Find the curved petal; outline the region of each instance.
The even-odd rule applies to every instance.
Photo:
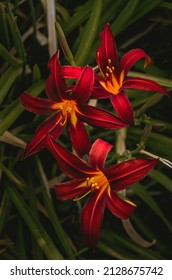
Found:
[[[69,122],[68,128],[71,140],[74,147],[79,156],[83,156],[84,154],[88,154],[91,147],[91,143],[89,138],[85,127],[83,123],[79,120],[78,119],[75,126],[74,126],[70,123]]]
[[[142,49],[136,48],[138,49],[133,49],[124,54],[122,58],[121,57],[120,66],[120,71],[123,72],[124,70],[124,76],[126,76],[128,72],[135,63],[139,60],[143,58],[145,58],[145,62],[144,67],[145,67],[150,64],[151,59],[150,58]]]
[[[132,213],[135,210],[136,206],[136,205],[131,202],[127,200],[122,199],[113,192],[111,191],[109,195],[108,193],[106,200],[107,206],[112,213],[112,214],[121,219],[127,219]]]
[[[93,88],[94,78],[94,73],[91,67],[87,66],[83,68],[83,70],[79,79],[74,89],[73,88],[74,95],[75,93],[76,98],[75,98],[78,103],[82,105],[83,104],[87,101],[91,93]]]
[[[126,89],[130,88],[139,90],[148,91],[152,91],[159,92],[167,96],[169,96],[169,93],[161,86],[157,83],[149,79],[141,78],[135,77],[137,78],[129,78],[125,80],[123,84],[123,88]]]
[[[112,96],[110,99],[113,106],[120,119],[125,123],[131,126],[132,125],[134,124],[134,119],[133,110],[129,100],[125,92],[123,91],[121,91],[121,92],[117,94]]]
[[[118,68],[118,55],[116,46],[112,32],[109,24],[106,24],[104,29],[100,34],[101,41],[99,46],[96,52],[96,59],[100,69],[104,75],[106,75],[105,74],[107,70],[106,66],[110,65],[109,64],[109,63],[116,68]]]
[[[27,110],[38,114],[48,114],[54,112],[53,105],[57,103],[48,99],[44,99],[39,97],[32,96],[32,95],[27,93],[23,93],[22,95],[21,93],[20,100],[21,104],[26,107]],[[56,108],[55,112],[57,110]]]
[[[54,114],[41,123],[36,130],[34,137],[32,139],[27,145],[23,155],[23,158],[25,158],[45,148],[46,146],[46,134],[49,133],[47,132],[52,133],[53,130],[56,129],[56,137],[58,137],[61,133],[63,129],[63,127],[59,125],[58,124],[59,115],[58,114]]]
[[[111,188],[115,191],[119,191],[128,187],[137,182],[141,180],[150,172],[152,168],[154,168],[158,161],[158,159],[153,160],[147,159],[130,159],[132,160],[125,161],[112,166],[104,170],[104,174],[105,174],[110,183]]]
[[[98,74],[94,73],[95,80],[92,93],[91,94],[91,98],[94,99],[102,99],[109,98],[113,95],[112,94],[104,89],[100,84],[101,80],[103,83],[104,81],[105,80],[100,77],[99,76]]]
[[[76,156],[62,146],[53,139],[52,139],[50,135],[47,135],[47,146],[50,151],[56,159],[58,163],[60,169],[68,176],[72,178],[77,178],[79,179],[87,177],[96,172],[94,169],[81,159]]]
[[[86,204],[85,204],[81,214],[81,231],[83,235],[84,239],[84,243],[89,247],[93,249],[96,247],[97,242],[100,237],[100,231],[101,223],[103,218],[105,206],[106,198],[106,192],[104,191],[98,192],[100,191],[94,191],[90,196]]]
[[[107,91],[100,85],[94,85],[93,90],[90,97],[92,99],[106,99],[111,97],[112,95],[113,94]]]
[[[96,127],[100,127],[108,129],[118,129],[122,127],[126,127],[128,125],[124,123],[124,122],[114,115],[105,110],[95,107],[88,105],[84,106],[83,108],[83,106],[79,108],[80,112],[79,110],[78,116],[82,121],[87,123],[91,125]]]
[[[93,144],[90,151],[89,156],[89,160],[91,165],[95,167],[98,167],[101,171],[104,167],[104,164],[107,156],[110,151],[111,150],[113,146],[111,145],[107,142],[101,139],[97,139]]]
[[[58,184],[55,184],[55,190],[57,199],[62,200],[66,200],[70,199],[75,198],[78,196],[80,196],[89,191],[90,187],[86,187],[85,179],[75,179],[70,181]]]
[[[56,87],[58,92],[58,97],[59,95],[60,100],[62,100],[64,95],[65,95],[65,91],[67,90],[67,87],[63,76],[61,67],[60,63],[58,59],[58,53],[60,52],[57,52],[57,53],[53,55],[51,59],[49,61],[48,66],[50,70],[53,79],[54,79]]]
[[[63,75],[66,78],[73,79],[77,79],[75,80],[79,79],[80,76],[83,70],[83,67],[71,66],[63,66],[61,67]]]
[[[54,101],[61,101],[61,98],[60,100],[58,95],[56,86],[54,80],[51,75],[50,75],[47,80],[46,83],[46,94],[48,98]]]

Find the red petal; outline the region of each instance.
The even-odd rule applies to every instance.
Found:
[[[143,179],[157,163],[158,161],[157,159],[153,160],[147,159],[134,159],[126,161],[117,164],[106,169],[104,172],[110,183],[110,185],[113,189],[114,191],[118,191],[126,188],[139,181]]]
[[[147,66],[150,62],[151,59],[150,58],[142,49],[133,49],[125,53],[121,59],[120,64],[120,68],[121,72],[124,71],[124,76],[126,76],[128,72],[135,63],[139,60],[143,58],[145,58],[145,66]]]
[[[107,70],[106,68],[109,64],[108,60],[111,60],[111,65],[115,67],[116,68],[118,68],[118,55],[117,50],[112,32],[111,31],[109,24],[106,24],[104,30],[100,33],[101,41],[96,53],[96,59],[99,66],[99,67],[103,73],[104,74],[105,74]]]
[[[95,80],[92,93],[91,94],[91,98],[94,99],[101,99],[108,98],[112,96],[112,94],[104,89],[100,84],[100,81],[105,81],[101,79],[103,78],[100,78],[95,72],[94,74]]]
[[[98,85],[99,86],[94,85],[93,90],[90,97],[92,99],[103,99],[110,98],[112,95],[113,94],[105,90],[102,86]]]
[[[62,73],[62,69],[60,63],[58,59],[58,53],[56,53],[56,54],[52,56],[53,57],[49,60],[49,64],[48,64],[53,80],[54,78],[55,83],[58,93],[59,98],[62,99],[63,99],[63,94],[64,96],[66,89],[67,91],[67,87]]]
[[[133,110],[129,100],[125,92],[123,91],[121,91],[121,92],[117,94],[112,96],[111,99],[110,99],[113,106],[120,119],[125,123],[129,125],[133,125],[134,123],[134,121]]]
[[[143,78],[140,78],[136,77],[138,78],[130,78],[126,79],[122,87],[126,89],[129,88],[140,90],[147,91],[152,91],[159,92],[167,96],[169,96],[169,93],[161,86],[157,83],[151,80]]]
[[[75,79],[79,79],[80,76],[83,70],[83,67],[69,66],[63,66],[61,67],[63,75],[66,78]]]
[[[33,138],[27,145],[24,153],[23,158],[25,158],[45,148],[46,146],[46,135],[49,131],[50,132],[52,133],[55,128],[56,130],[56,137],[58,137],[63,129],[64,127],[57,125],[59,116],[56,113],[45,120],[36,130],[35,134]],[[58,134],[57,132],[58,130]]]
[[[54,112],[53,105],[57,103],[47,99],[45,99],[33,96],[27,93],[23,93],[20,98],[20,101],[22,105],[26,107],[27,110],[35,113],[42,114],[48,114]]]
[[[79,118],[83,121],[91,125],[97,127],[95,126],[100,127],[108,129],[119,129],[119,128],[127,126],[124,122],[122,122],[119,118],[105,110],[97,108],[92,106],[87,105],[83,107],[80,107],[80,113]]]
[[[112,148],[113,146],[108,143],[109,142],[104,141],[101,139],[97,139],[93,144],[90,151],[89,156],[90,164],[95,167],[99,167],[97,168],[102,169],[104,168],[104,164],[107,156],[109,152]]]
[[[109,195],[107,195],[106,203],[107,201],[107,206],[112,213],[112,214],[121,219],[127,219],[132,213],[135,209],[136,207],[137,206],[132,203],[126,200],[122,199],[114,193],[112,192],[111,191]]]
[[[77,120],[76,126],[73,126],[70,122],[68,128],[71,140],[74,147],[77,153],[81,156],[88,153],[91,147],[91,143],[89,138],[85,127],[83,123],[79,120]]]
[[[46,93],[48,98],[54,101],[61,101],[61,98],[60,100],[58,95],[56,86],[54,80],[51,75],[50,75],[47,80],[46,83]]]
[[[97,242],[100,237],[100,231],[101,223],[103,218],[105,206],[106,198],[106,192],[104,191],[100,192],[98,191],[94,191],[90,196],[82,211],[81,216],[81,231],[84,237],[84,241],[87,246],[93,249],[96,247]]]
[[[85,162],[81,159],[76,156],[70,152],[58,143],[48,135],[47,136],[47,146],[51,153],[53,154],[56,159],[61,170],[68,176],[72,178],[77,178],[79,179],[87,177],[95,173],[95,170]]]
[[[76,86],[73,90],[76,96],[76,101],[82,105],[83,104],[87,101],[90,95],[93,88],[94,78],[94,73],[91,67],[87,66],[83,68],[83,70]]]
[[[85,179],[75,179],[77,180],[73,180],[59,184],[55,184],[55,188],[57,199],[62,200],[67,200],[73,198],[77,198],[75,197],[80,196],[89,191],[90,187],[86,187],[86,182],[84,187],[84,185]]]

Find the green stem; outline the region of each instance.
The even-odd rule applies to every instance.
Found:
[[[56,233],[58,237],[63,248],[70,259],[74,259],[74,255],[72,251],[70,246],[69,239],[62,227],[58,217],[56,213],[52,202],[50,198],[49,188],[48,190],[47,186],[48,185],[42,165],[40,161],[37,156],[36,160],[37,168],[38,166],[39,175],[41,183],[41,189],[44,201],[47,211],[49,217]]]
[[[40,223],[38,223],[30,208],[28,206],[24,201],[22,197],[19,193],[14,187],[9,184],[8,183],[7,188],[8,192],[12,201],[18,210],[20,214],[28,226],[34,237],[37,243],[38,244],[45,255],[49,260],[60,260],[64,259],[60,252],[59,252],[50,238]]]

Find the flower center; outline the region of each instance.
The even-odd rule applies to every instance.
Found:
[[[100,171],[98,171],[97,174],[96,173],[94,177],[87,177],[83,185],[84,186],[86,186],[90,188],[85,194],[80,197],[74,199],[74,201],[77,201],[81,199],[87,195],[92,192],[97,191],[102,192],[100,191],[105,191],[105,189],[109,190],[110,186],[109,187],[109,183],[105,175]]]
[[[71,123],[75,126],[76,126],[77,120],[76,111],[78,111],[77,106],[74,100],[64,100],[64,101],[60,103],[56,103],[54,106],[54,109],[58,109],[56,110],[60,111],[60,115],[59,122],[61,126],[67,125],[66,124],[68,119],[70,119]]]
[[[116,71],[115,73],[115,68],[111,63],[111,59],[108,59],[108,65],[106,67],[106,71],[104,77],[105,81],[100,81],[100,84],[109,92],[113,94],[118,94],[122,86],[122,85],[124,78],[124,72],[122,71],[118,78]]]

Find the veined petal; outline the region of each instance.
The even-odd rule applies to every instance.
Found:
[[[61,170],[68,176],[72,178],[77,178],[79,179],[87,177],[96,172],[94,169],[81,159],[76,156],[62,146],[53,139],[52,139],[50,135],[47,135],[47,146],[50,151],[56,159]]]
[[[100,127],[108,129],[119,129],[119,128],[128,126],[128,125],[124,123],[124,122],[114,115],[105,110],[95,107],[88,105],[83,106],[78,109],[80,110],[78,114],[78,115],[81,120],[91,125],[96,127]]]
[[[113,67],[118,68],[118,55],[116,46],[112,32],[109,24],[106,24],[104,29],[100,34],[101,41],[96,53],[96,59],[100,69],[103,73],[104,75],[106,72],[106,66],[108,66],[109,61]]]
[[[57,184],[55,184],[55,190],[57,199],[62,200],[67,200],[73,198],[77,198],[75,197],[80,196],[89,191],[90,187],[86,187],[85,180],[86,179],[77,179],[66,182]]]
[[[132,160],[125,161],[112,166],[104,170],[104,172],[106,176],[110,183],[111,188],[115,191],[119,191],[128,187],[137,182],[141,180],[150,172],[152,168],[154,168],[158,161],[158,159],[153,160],[147,159],[130,159]]]
[[[62,72],[61,66],[59,61],[58,58],[58,53],[60,52],[57,52],[57,53],[53,55],[51,59],[49,61],[48,65],[53,79],[54,79],[58,94],[59,98],[62,100],[64,96],[65,92],[67,88],[67,86],[64,79]]]
[[[144,67],[145,67],[150,64],[151,59],[150,58],[142,49],[136,48],[138,49],[133,49],[124,54],[122,58],[121,59],[120,64],[120,68],[121,72],[124,71],[124,76],[126,76],[128,72],[135,63],[139,60],[143,58],[145,58],[145,62]]]
[[[107,206],[112,213],[112,214],[121,219],[127,219],[132,213],[135,210],[136,206],[136,205],[129,201],[125,199],[125,200],[120,198],[120,197],[113,192],[111,191],[109,195],[108,193],[106,200]]]
[[[37,128],[34,136],[30,142],[27,145],[23,155],[23,158],[25,158],[45,148],[46,146],[46,134],[49,133],[47,132],[52,133],[55,128],[56,130],[56,137],[58,137],[61,133],[64,127],[58,125],[58,122],[60,115],[56,114],[53,114],[43,122]]]
[[[87,133],[86,129],[84,125],[81,121],[77,119],[76,125],[75,126],[70,122],[68,126],[68,128],[71,140],[74,147],[77,153],[81,156],[88,153],[91,147],[91,143]]]
[[[21,104],[29,111],[40,114],[48,114],[54,112],[53,105],[57,103],[53,101],[48,99],[44,99],[39,97],[32,96],[32,95],[27,93],[23,93],[22,95],[21,93],[20,100]]]
[[[104,89],[100,84],[100,82],[104,82],[104,78],[103,80],[101,77],[100,78],[98,74],[94,73],[95,80],[92,93],[91,94],[91,98],[94,99],[102,99],[111,97],[112,94]]]
[[[121,91],[121,92],[117,94],[112,96],[110,99],[113,106],[120,119],[125,123],[129,125],[133,125],[134,123],[134,121],[133,110],[129,100],[125,92],[123,91]]]
[[[81,104],[81,105],[85,103],[88,99],[91,93],[93,88],[94,78],[94,73],[91,67],[87,66],[83,68],[83,70],[79,79],[74,89],[73,88],[74,95],[75,93],[77,103]]]
[[[102,191],[95,191],[91,194],[82,211],[81,216],[81,231],[84,237],[84,241],[87,246],[93,249],[94,249],[100,236],[100,231],[101,223],[103,218],[105,206],[106,198],[106,191],[104,190]]]
[[[107,142],[101,139],[97,139],[93,144],[90,151],[89,156],[89,160],[91,165],[95,167],[98,167],[100,170],[104,168],[104,164],[107,156],[110,151],[111,150],[113,146],[111,145]]]
[[[46,83],[46,93],[48,98],[54,101],[61,101],[61,99],[59,99],[59,98],[56,86],[54,80],[51,75],[50,75],[47,80]]]
[[[152,91],[159,92],[167,96],[169,96],[169,93],[161,86],[157,83],[149,79],[141,78],[138,77],[134,78],[129,78],[125,80],[123,84],[123,88],[126,89],[130,88],[135,89],[146,91]]]
[[[106,99],[111,97],[112,95],[113,94],[107,91],[99,84],[100,85],[94,85],[93,90],[90,97],[92,99]]]
[[[66,78],[72,79],[76,79],[76,80],[80,78],[78,77],[80,77],[83,70],[83,67],[71,66],[63,66],[61,67],[63,75]]]

